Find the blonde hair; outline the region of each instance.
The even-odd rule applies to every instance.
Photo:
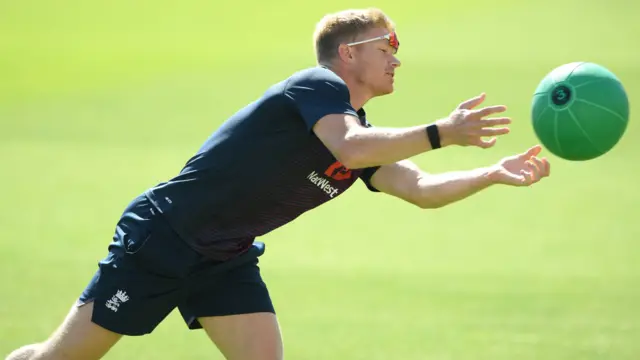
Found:
[[[388,29],[390,31],[395,30],[395,24],[386,14],[379,9],[375,8],[368,8],[366,9],[350,9],[326,15],[317,23],[313,38],[317,62],[320,64],[325,64],[332,61],[338,55],[338,48],[341,43],[351,42],[359,35],[373,28],[379,27]]]

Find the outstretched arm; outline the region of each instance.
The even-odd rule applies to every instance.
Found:
[[[439,208],[466,198],[495,184],[501,184],[515,186],[529,186],[550,175],[550,165],[547,159],[537,157],[541,150],[541,146],[534,146],[525,152],[502,159],[498,164],[492,166],[463,171],[448,172],[439,174],[429,174],[423,171],[411,161],[405,160],[380,167],[371,178],[371,185],[381,192],[400,198],[421,208]]]
[[[346,167],[354,169],[390,164],[432,150],[426,131],[426,125],[415,126],[406,128],[393,128],[363,127],[355,116],[340,114],[329,114],[318,120],[313,127],[313,131],[324,144]],[[435,125],[438,130],[442,146],[455,145],[465,146],[470,145],[485,148],[492,147],[496,141],[495,136],[504,135],[510,131],[507,127],[494,128],[493,126],[510,124],[511,120],[506,117],[491,118],[485,119],[484,117],[505,111],[506,106],[490,106],[475,110],[471,110],[485,100],[483,94],[462,103],[446,118],[435,121],[430,125]],[[484,141],[483,137],[494,137]]]

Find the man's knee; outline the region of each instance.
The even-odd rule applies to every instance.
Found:
[[[22,347],[14,351],[7,356],[5,360],[32,360],[37,352],[42,348],[42,344],[31,344]]]
[[[74,360],[78,357],[65,353],[63,349],[59,349],[46,342],[42,343],[32,344],[24,346],[10,353],[5,360]]]
[[[5,360],[71,360],[72,358],[63,354],[49,346],[45,343],[38,343],[24,346],[12,352],[8,356]]]

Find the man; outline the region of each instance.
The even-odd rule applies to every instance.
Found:
[[[257,265],[264,246],[255,239],[293,220],[301,214],[343,194],[352,185],[360,179],[371,191],[385,193],[424,208],[437,208],[465,198],[493,184],[528,186],[549,175],[549,161],[537,157],[541,149],[539,145],[490,167],[437,175],[425,174],[407,158],[450,145],[492,147],[497,136],[508,132],[509,118],[488,116],[505,111],[505,106],[477,107],[484,101],[484,95],[465,101],[446,118],[430,124],[404,128],[376,128],[369,124],[363,107],[369,100],[392,92],[395,73],[400,64],[396,56],[399,44],[394,25],[384,13],[376,9],[346,11],[325,16],[318,25],[314,36],[318,66],[298,72],[269,88],[261,98],[240,110],[215,131],[175,178],[149,189],[128,206],[119,222],[107,256],[61,326],[43,343],[25,346],[13,352],[7,359],[100,359],[123,335],[136,336],[150,333],[177,306],[190,329],[203,328],[225,357],[232,360],[283,359],[283,345],[273,306]]]

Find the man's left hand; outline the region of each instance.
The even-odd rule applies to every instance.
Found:
[[[538,157],[542,149],[541,145],[535,145],[523,153],[504,158],[497,164],[490,169],[489,178],[495,183],[517,186],[529,186],[550,175],[550,164],[547,159]]]

